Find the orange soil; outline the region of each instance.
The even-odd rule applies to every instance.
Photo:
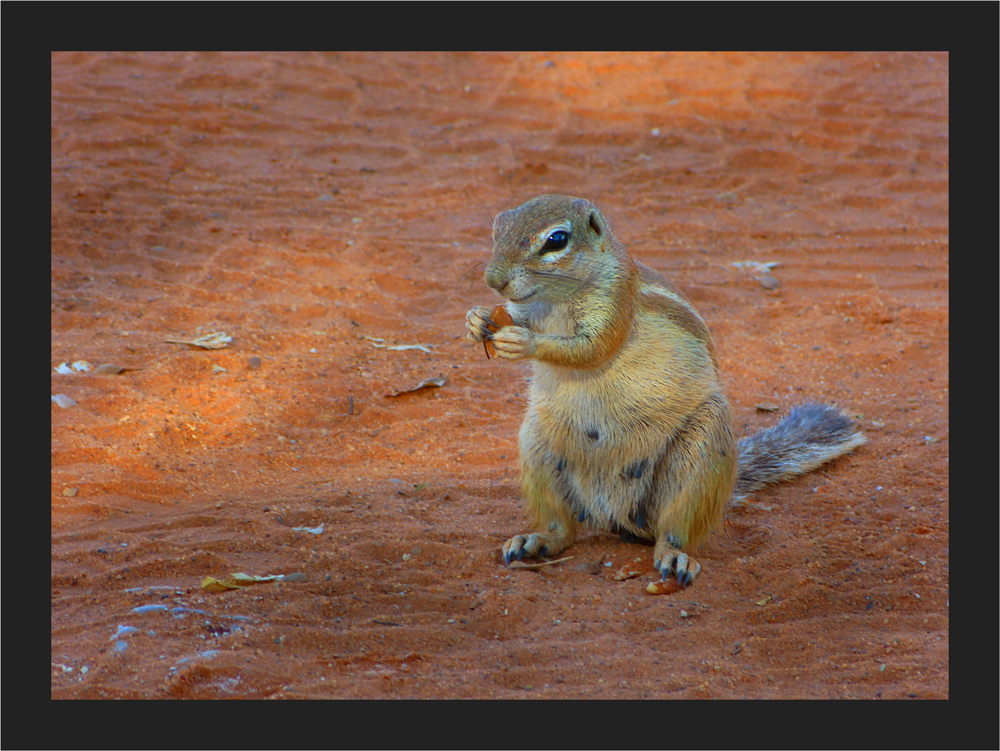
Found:
[[[57,698],[281,697],[948,698],[948,352],[948,55],[942,54],[56,54],[52,58],[52,367],[81,360],[127,367],[119,376],[52,373],[52,393],[72,397],[75,407],[52,406],[52,695]],[[497,302],[480,278],[490,249],[490,216],[545,191],[575,194],[599,204],[635,257],[669,274],[711,325],[740,433],[770,424],[804,399],[837,403],[855,415],[871,441],[853,454],[734,511],[696,555],[704,571],[691,589],[650,598],[651,548],[592,533],[566,552],[570,561],[533,571],[504,569],[498,554],[505,539],[526,529],[516,475],[516,436],[525,401],[527,367],[489,359],[463,336],[466,309]],[[201,579],[236,572],[306,576],[219,594],[200,589]],[[163,341],[216,332],[234,337],[225,349],[205,350]],[[772,290],[739,261],[777,262]],[[446,385],[392,398],[385,394],[443,375]],[[612,574],[637,558],[644,576],[619,583]],[[430,351],[386,349],[381,344],[426,344]]]

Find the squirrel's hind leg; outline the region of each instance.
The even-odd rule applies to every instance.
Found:
[[[732,492],[736,476],[736,445],[733,436],[731,410],[721,393],[709,399],[694,413],[671,443],[667,453],[658,464],[651,498],[655,513],[654,530],[656,537],[654,552],[654,567],[661,572],[662,580],[674,576],[681,585],[690,584],[702,568],[683,551],[695,546],[718,524]]]
[[[534,532],[514,536],[505,543],[502,550],[505,564],[526,557],[554,557],[571,545],[576,539],[577,519],[570,504],[557,487],[556,476],[562,469],[562,463],[552,457],[545,446],[531,438],[536,432],[521,430],[520,458],[522,477],[522,491]],[[530,413],[525,423],[532,419]]]
[[[567,503],[558,497],[551,484],[540,474],[524,478],[523,488],[529,513],[533,521],[533,526],[537,531],[512,537],[505,543],[502,550],[505,564],[527,557],[554,557],[571,545],[576,539],[576,521]]]

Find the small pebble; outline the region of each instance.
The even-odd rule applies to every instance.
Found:
[[[780,281],[772,275],[765,275],[760,278],[760,285],[764,288],[770,290],[774,290],[781,287]]]
[[[72,487],[67,487],[62,491],[62,495],[66,497],[75,497],[78,493],[78,488]]]
[[[77,403],[69,397],[63,394],[59,394],[55,395],[52,395],[51,400],[59,406],[63,408],[68,408],[76,405]]]
[[[254,356],[249,359],[247,366],[249,370],[256,370],[262,367],[262,361],[260,357]]]
[[[645,589],[646,593],[652,595],[675,594],[684,588],[674,579],[668,579],[666,580],[655,580],[648,583]],[[686,618],[686,615],[681,616]]]

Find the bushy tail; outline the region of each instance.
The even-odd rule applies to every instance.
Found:
[[[747,495],[763,487],[809,472],[823,464],[854,449],[868,441],[849,417],[834,407],[812,404],[805,404],[792,409],[789,415],[776,425],[738,441],[738,475],[734,492],[734,502],[738,503]]]

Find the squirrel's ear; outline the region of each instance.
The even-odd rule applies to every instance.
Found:
[[[604,229],[601,222],[601,219],[597,211],[591,211],[589,217],[589,225],[597,236],[602,236]]]

